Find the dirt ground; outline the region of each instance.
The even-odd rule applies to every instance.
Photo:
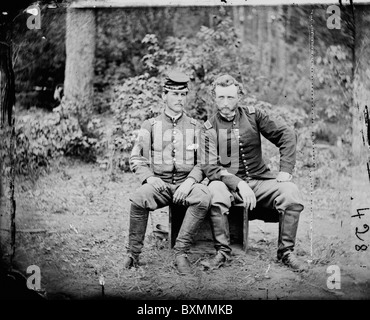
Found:
[[[195,272],[193,276],[179,276],[173,264],[173,253],[165,242],[158,241],[153,234],[153,227],[158,223],[165,225],[168,220],[166,207],[150,214],[140,269],[124,270],[122,266],[127,240],[129,213],[129,197],[140,184],[132,173],[119,173],[115,181],[111,181],[107,172],[95,165],[78,162],[61,162],[48,174],[39,178],[35,183],[23,180],[16,183],[17,214],[16,219],[17,228],[15,266],[26,275],[27,266],[34,265],[40,266],[42,287],[49,299],[102,299],[102,289],[98,279],[104,275],[104,298],[141,299],[256,299],[370,299],[369,251],[357,252],[353,248],[351,213],[351,196],[366,202],[366,182],[358,171],[353,171],[355,176],[340,177],[333,187],[316,187],[311,195],[309,175],[295,181],[301,189],[307,205],[301,216],[297,239],[296,253],[310,265],[308,273],[295,273],[276,262],[278,224],[250,221],[250,245],[246,255],[235,245],[232,261],[226,266],[211,272],[203,270],[199,262],[214,253],[212,242],[197,243],[194,247],[190,258],[194,265]],[[332,264],[340,267],[341,289],[328,289],[327,280],[330,275],[326,269]],[[311,232],[312,236],[312,257],[311,252]],[[357,183],[363,180],[363,185]]]

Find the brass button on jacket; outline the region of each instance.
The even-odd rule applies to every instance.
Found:
[[[172,122],[172,119],[164,113],[156,117],[144,121],[141,127],[130,157],[130,166],[132,171],[136,173],[142,183],[149,177],[154,175],[169,183],[173,182],[173,175],[176,171],[176,183],[182,183],[187,177],[191,177],[197,182],[203,181],[204,176],[199,164],[196,163],[196,150],[194,146],[199,141],[200,124],[196,120],[189,117],[184,113],[177,120],[176,124]],[[176,139],[174,139],[174,130],[176,130]],[[176,129],[172,128],[176,125]]]
[[[202,144],[204,144],[204,152],[201,152],[202,160],[202,167],[207,177],[211,180],[222,180],[232,190],[236,190],[237,186],[240,181],[248,178],[263,179],[273,178],[275,177],[266,165],[262,157],[261,140],[261,134],[267,139],[278,147],[280,151],[280,171],[292,173],[296,159],[296,148],[297,138],[294,130],[280,121],[272,118],[264,111],[256,107],[237,107],[234,120],[230,121],[221,116],[219,111],[205,123],[202,132]],[[225,169],[232,174],[227,176],[220,175]],[[240,129],[236,135],[231,132],[236,128]],[[217,159],[217,161],[207,162],[207,159]]]

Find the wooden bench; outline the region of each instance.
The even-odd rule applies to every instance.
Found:
[[[247,252],[248,248],[249,228],[249,221],[254,220],[262,220],[266,222],[272,222],[274,223],[279,222],[279,213],[275,210],[263,210],[255,209],[250,211],[241,204],[232,206],[228,215],[230,234],[230,243],[241,243],[244,252]],[[169,205],[169,246],[171,249],[174,245],[183,220],[186,211],[186,207],[177,205]],[[203,240],[213,241],[211,225],[209,217],[207,217],[201,225],[194,240],[196,241]]]

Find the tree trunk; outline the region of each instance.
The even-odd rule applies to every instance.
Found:
[[[1,95],[0,99],[1,107],[0,122],[2,127],[5,125],[11,126],[12,110],[15,100],[15,92],[14,75],[11,51],[12,44],[10,38],[10,31],[7,24],[2,26],[2,29],[0,33],[0,81]]]
[[[254,44],[253,43],[251,38],[252,26],[251,11],[251,7],[245,6],[244,9],[244,15],[245,19],[243,28],[244,30],[244,40],[243,38],[244,43]]]
[[[240,25],[239,16],[239,12],[238,7],[234,6],[232,8],[233,16],[233,20],[234,28],[236,32],[238,35],[239,36]]]
[[[0,138],[1,142],[0,147],[0,253],[1,263],[8,267],[11,266],[15,248],[15,210],[14,187],[14,163],[15,143],[14,120],[13,109],[15,101],[15,87],[13,65],[12,59],[11,20],[14,17],[10,15],[2,15],[0,24],[0,104],[1,111],[0,113]]]
[[[282,99],[284,102],[285,90],[285,86],[287,75],[287,55],[286,42],[287,38],[286,17],[283,9],[281,5],[277,8],[275,25],[276,35],[276,40],[277,44],[276,45],[277,49],[276,62],[276,67],[277,73],[280,78],[279,82],[281,87],[280,93],[278,99]]]
[[[213,28],[214,25],[213,20],[213,14],[211,13],[209,13],[208,18],[208,26],[209,28]]]
[[[267,19],[266,8],[264,7],[260,7],[262,8],[258,8],[258,49],[260,60],[260,66],[261,74],[265,76],[266,76],[267,71],[266,70],[266,63],[265,58],[266,60],[265,49],[266,39],[265,34],[266,36],[267,27],[266,23]]]
[[[258,27],[258,12],[256,8],[254,6],[251,10],[252,14],[252,31],[251,29],[252,35],[252,42],[258,49],[258,31],[257,33]]]
[[[277,18],[275,23],[276,27],[275,28],[276,32],[277,50],[276,63],[278,74],[282,76],[284,80],[285,59],[285,41],[284,36],[285,30],[283,20],[283,10],[281,6],[279,6],[277,10]]]
[[[245,8],[246,9],[244,6],[241,6],[239,9],[239,30],[240,38],[242,43],[245,43],[245,25],[247,21],[246,20]]]
[[[66,63],[64,89],[65,99],[74,103],[77,103],[77,107],[88,108],[91,110],[93,105],[94,91],[93,87],[94,71],[95,46],[96,40],[96,13],[94,9],[76,9],[68,8],[66,22]]]
[[[265,44],[265,70],[267,75],[271,75],[271,68],[272,62],[271,64],[272,56],[272,50],[276,50],[275,49],[273,45],[272,28],[271,23],[272,25],[272,22],[271,17],[273,12],[272,8],[268,7],[267,9],[266,7],[266,25],[267,41]]]

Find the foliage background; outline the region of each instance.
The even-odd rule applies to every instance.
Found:
[[[317,183],[325,183],[327,175],[340,174],[348,165],[351,134],[353,47],[351,24],[344,18],[340,30],[326,28],[327,15],[325,6],[305,7],[229,7],[193,8],[101,9],[96,11],[97,38],[94,87],[95,91],[94,104],[83,109],[64,100],[60,106],[52,97],[56,84],[63,83],[65,62],[65,8],[49,9],[42,11],[42,30],[28,30],[25,23],[27,15],[16,17],[14,25],[14,61],[18,108],[17,141],[18,173],[26,174],[48,166],[49,161],[60,156],[76,156],[88,161],[97,161],[105,168],[128,170],[127,158],[132,147],[136,132],[142,121],[160,112],[162,107],[160,96],[164,74],[169,69],[175,67],[187,72],[191,78],[191,91],[189,95],[187,113],[202,121],[213,114],[213,103],[208,88],[217,74],[230,73],[243,83],[245,90],[244,103],[262,107],[276,117],[281,117],[297,130],[299,137],[297,174],[307,174],[306,170],[316,167]],[[311,113],[311,93],[309,35],[309,14],[314,8],[315,46],[314,60],[315,68],[314,88],[315,92],[314,114]],[[271,168],[277,171],[279,159],[277,150],[264,140],[264,154]],[[350,16],[348,10],[343,8],[342,17]]]
[[[326,267],[331,264],[340,265],[344,292],[361,298],[368,295],[368,275],[359,263],[358,255],[350,260],[353,250],[350,207],[358,197],[351,189],[353,181],[358,182],[357,175],[351,180],[349,173],[351,157],[350,142],[352,109],[353,33],[346,9],[342,10],[342,29],[330,31],[326,26],[326,7],[291,7],[161,8],[95,11],[97,25],[94,104],[82,107],[69,101],[55,102],[52,97],[54,86],[64,81],[65,48],[65,12],[63,8],[43,11],[43,28],[39,30],[26,30],[26,15],[20,15],[14,22],[14,60],[17,85],[16,129],[17,141],[16,155],[17,241],[16,258],[20,271],[33,263],[41,267],[47,291],[69,293],[77,298],[100,292],[99,275],[105,274],[107,294],[117,292],[123,297],[148,298],[148,290],[158,298],[167,298],[170,293],[176,298],[266,298],[266,291],[261,289],[261,276],[271,298],[301,298],[328,298],[335,293],[326,291]],[[251,228],[251,254],[236,257],[232,266],[212,274],[198,273],[195,285],[180,279],[172,265],[171,250],[164,250],[154,237],[147,237],[143,257],[144,267],[126,273],[122,271],[123,248],[126,243],[129,214],[129,199],[139,185],[132,174],[115,175],[120,169],[128,170],[127,160],[136,131],[143,120],[161,111],[160,87],[165,71],[175,66],[180,67],[192,77],[192,87],[187,112],[203,122],[213,111],[207,87],[218,73],[230,72],[245,84],[245,103],[261,107],[276,117],[281,117],[298,131],[299,136],[295,180],[308,204],[300,221],[297,253],[303,257],[313,259],[311,274],[301,277],[275,263],[276,249],[276,224],[257,225]],[[309,40],[309,14],[314,8],[315,42],[315,105],[312,115]],[[278,150],[264,140],[264,157],[275,172],[278,168],[279,159]],[[157,223],[167,223],[166,211],[151,216],[148,235]],[[2,140],[1,155],[7,154],[10,142]],[[364,182],[357,187],[366,201],[366,190]],[[84,164],[80,160],[99,164]],[[268,269],[271,280],[265,278]],[[38,177],[44,170],[49,173]],[[80,159],[69,162],[71,157]]]

